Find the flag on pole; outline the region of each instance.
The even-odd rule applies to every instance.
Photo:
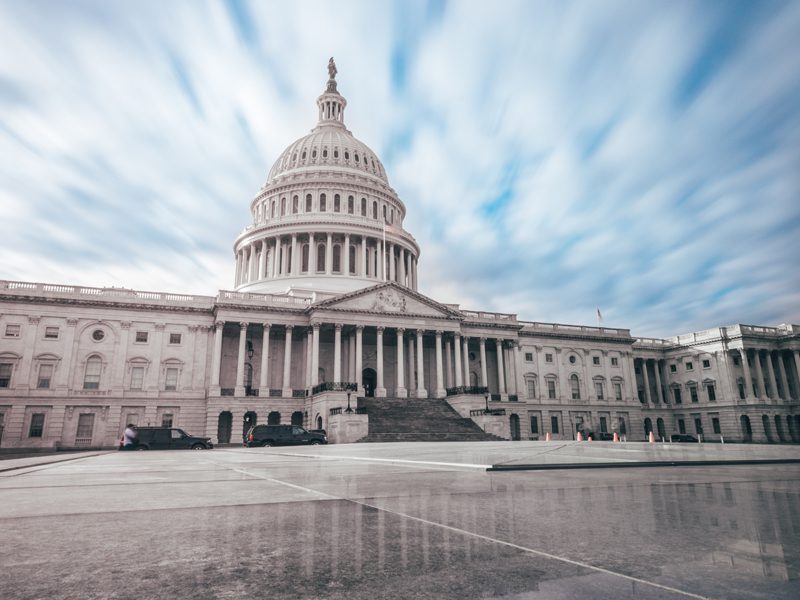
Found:
[[[598,306],[596,309],[596,314],[598,322],[598,324],[602,323],[603,319],[603,318],[600,310]]]

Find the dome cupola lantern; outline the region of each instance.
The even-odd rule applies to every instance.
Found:
[[[325,91],[317,98],[318,122],[311,132],[289,145],[273,164],[266,183],[251,202],[252,224],[239,235],[234,245],[236,263],[235,286],[236,291],[315,297],[327,297],[369,287],[388,280],[416,291],[419,245],[403,227],[406,207],[389,183],[383,166],[376,154],[345,127],[343,116],[347,101],[337,90],[336,65],[332,57],[328,63],[328,79]]]

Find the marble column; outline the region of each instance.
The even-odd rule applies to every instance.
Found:
[[[282,394],[284,398],[291,398],[293,394],[293,390],[291,380],[291,369],[292,347],[292,337],[293,325],[286,325],[284,361],[283,376],[283,385]]]
[[[266,277],[266,263],[267,247],[267,243],[266,239],[261,241],[261,251],[259,255],[259,267],[258,280],[262,279]]]
[[[384,386],[384,367],[383,344],[383,337],[384,327],[380,326],[376,328],[376,352],[377,374],[375,394],[376,397],[386,397],[386,390]]]
[[[772,352],[767,349],[765,356],[768,370],[768,374],[770,383],[770,392],[769,397],[772,398],[777,399],[779,396],[777,392],[778,388],[773,364],[772,359]]]
[[[756,369],[758,382],[757,383],[757,388],[758,392],[757,396],[759,399],[766,396],[766,391],[764,388],[764,377],[762,368],[761,363],[761,352],[759,348],[754,351],[754,356],[756,360]]]
[[[481,376],[481,387],[487,388],[488,386],[487,366],[486,355],[486,338],[482,336],[479,340],[480,346],[480,354]]]
[[[320,323],[312,324],[313,329],[312,350],[311,373],[311,384],[312,388],[319,384],[319,365],[320,335]]]
[[[434,397],[438,398],[442,398],[446,396],[446,393],[444,388],[442,356],[442,331],[438,330],[435,333],[436,373],[436,387]]]
[[[291,262],[290,271],[292,275],[296,275],[299,271],[298,265],[297,240],[297,234],[293,233],[291,237]]]
[[[654,362],[654,370],[656,382],[657,390],[656,398],[662,403],[664,403],[662,384],[660,370],[659,361],[657,358]],[[698,358],[698,367],[701,365]]]
[[[784,362],[784,357],[782,351],[777,351],[776,353],[778,365],[779,374],[781,383],[782,393],[782,397],[785,399],[789,399],[790,397],[787,377]]]
[[[313,331],[313,327],[308,327],[306,331],[306,351],[305,386],[309,392],[312,386],[312,366],[313,358],[312,354],[313,350],[313,340],[314,336]]]
[[[643,379],[644,383],[645,393],[645,398],[647,403],[650,404],[652,403],[650,389],[649,378],[647,366],[647,359],[641,359]]]
[[[215,324],[215,331],[214,346],[212,362],[211,385],[212,387],[219,387],[220,379],[221,363],[222,345],[224,322],[218,320]]]
[[[404,336],[405,330],[402,328],[397,328],[397,348],[396,365],[397,373],[396,375],[397,385],[395,393],[396,397],[403,398],[407,397],[407,391],[404,385],[405,381],[404,364]]]
[[[446,384],[446,388],[451,388],[454,386],[452,370],[452,351],[451,347],[452,341],[451,339],[445,339],[445,363],[446,369],[445,374]]]
[[[356,328],[356,357],[355,361],[356,367],[356,380],[359,392],[363,392],[363,326],[359,325]]]
[[[754,397],[753,380],[750,368],[750,361],[749,354],[746,349],[742,349],[740,354],[744,375],[744,383],[745,399],[753,399]]]
[[[262,397],[269,397],[269,375],[268,371],[269,367],[269,340],[271,324],[269,323],[263,323],[263,329],[262,346],[260,372],[259,389],[259,395]]]
[[[327,235],[326,251],[325,258],[325,273],[329,276],[332,272],[332,252],[333,248],[332,241],[332,233],[328,232]]]
[[[401,247],[400,250],[398,262],[399,278],[399,283],[404,286],[406,286],[406,278],[405,255],[405,249]]]
[[[365,278],[368,277],[367,258],[367,254],[366,239],[363,235],[361,238],[361,253],[360,251],[361,258],[359,267],[357,270],[357,272],[360,276]],[[360,374],[359,379],[360,381]]]
[[[455,361],[454,365],[455,381],[455,387],[462,387],[462,371],[461,348],[461,339],[459,334],[454,334],[453,339]]]
[[[344,235],[343,265],[344,265],[343,272],[345,276],[350,276],[350,255],[349,251],[350,245],[350,233]]]
[[[317,267],[316,263],[317,255],[314,233],[309,233],[309,249],[308,272],[310,274],[316,273]]]
[[[514,388],[514,393],[519,396],[523,394],[524,387],[520,387],[521,378],[520,377],[520,347],[518,341],[513,341],[510,350],[510,356],[513,357],[512,362],[514,373],[513,379],[512,380]],[[610,383],[606,384],[610,386]]]
[[[408,343],[408,383],[407,388],[410,397],[413,392],[415,394],[416,387],[415,378],[416,366],[415,353],[415,339],[413,336],[409,336]]]
[[[289,244],[282,239],[281,240],[281,251],[280,276],[286,276],[288,272],[288,266],[289,264],[288,257],[289,251],[288,253]]]
[[[800,397],[800,350],[796,350],[792,352],[792,354],[794,360],[796,377],[795,378],[795,393]]]
[[[244,370],[246,351],[246,338],[248,323],[246,322],[240,322],[240,328],[237,361],[235,396],[243,396],[245,392],[244,387]]]
[[[391,242],[388,249],[389,263],[389,281],[396,281],[396,275],[395,266],[394,253],[395,245]]]
[[[495,343],[497,356],[498,374],[498,389],[501,396],[506,394],[506,387],[503,360],[503,354],[502,350],[503,340],[499,339],[495,339]]]
[[[409,251],[406,257],[406,267],[407,287],[413,290],[412,263],[412,253]]]
[[[428,396],[424,381],[424,371],[423,348],[423,330],[416,330],[417,354],[417,398],[427,398]]]
[[[469,336],[462,336],[462,341],[463,347],[462,351],[463,369],[463,378],[465,386],[471,386],[469,364]]]
[[[336,322],[335,327],[334,352],[334,373],[333,382],[342,382],[341,373],[341,340],[342,324]]]

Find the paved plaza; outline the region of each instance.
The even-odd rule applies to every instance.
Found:
[[[800,463],[629,468],[630,463],[677,460],[783,460],[800,458],[798,447],[590,443],[484,442],[460,443],[363,444],[292,448],[219,448],[212,451],[101,453],[0,461],[0,582],[3,598],[481,598],[800,598]],[[621,463],[619,467],[496,471],[496,466],[550,464]]]

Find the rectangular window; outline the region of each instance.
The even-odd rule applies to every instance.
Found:
[[[96,358],[87,360],[83,389],[99,389],[99,384],[102,365],[101,360]]]
[[[682,402],[681,390],[678,388],[674,388],[673,393],[674,391],[674,396],[675,404],[681,404]]]
[[[533,353],[526,352],[525,355],[525,361],[528,362],[533,362]]]
[[[6,324],[5,335],[7,337],[20,337],[20,330],[21,326],[18,324]]]
[[[688,371],[693,371],[693,363],[691,362],[686,362],[685,365],[685,370]]]
[[[144,367],[133,367],[131,371],[130,390],[141,390],[143,386],[144,371]]]
[[[551,417],[551,431],[554,435],[559,433],[559,425],[558,416],[554,415],[552,416]]]
[[[526,379],[527,389],[527,397],[530,399],[534,399],[536,396],[535,383],[535,379]]]
[[[697,387],[695,386],[690,386],[689,388],[690,390],[691,402],[695,403],[698,402],[698,396]]]
[[[12,363],[0,363],[0,388],[10,388],[10,383],[12,371]]]
[[[41,438],[43,435],[43,430],[45,417],[44,413],[34,413],[31,417],[30,427],[29,432],[29,437],[37,437]]]
[[[619,416],[621,417],[618,417],[619,430],[619,434],[622,435],[626,435],[626,423],[624,417]]]
[[[600,357],[594,356],[593,359],[593,365],[600,365]]]
[[[181,334],[179,333],[170,333],[169,340],[169,344],[180,344],[181,342]]]
[[[677,367],[675,364],[671,364],[670,367],[670,372],[672,373],[676,373],[677,371]]]
[[[178,369],[176,368],[166,368],[165,383],[165,391],[174,391],[177,389]]]
[[[146,343],[148,340],[148,332],[146,331],[137,331],[136,334],[135,341],[138,343]]]
[[[37,388],[42,389],[46,389],[50,388],[51,380],[53,374],[54,364],[41,364],[39,368],[39,374],[37,384]]]
[[[600,422],[600,430],[603,434],[608,432],[607,425],[607,421],[606,417],[602,416],[601,416],[599,420]]]
[[[572,399],[581,399],[580,388],[580,384],[578,379],[576,376],[572,376],[570,380],[571,384],[571,391]]]
[[[545,356],[545,362],[548,363],[552,363],[553,361],[553,355],[549,353],[546,353]]]
[[[741,382],[738,383],[738,388],[740,399],[745,399],[745,391],[744,384]]]
[[[530,419],[530,424],[531,434],[537,434],[539,433],[539,429],[538,418],[537,416],[531,416]]]
[[[710,360],[705,359],[703,360],[702,361],[702,365],[703,369],[709,369],[710,367]]]
[[[76,434],[76,445],[86,444],[87,445],[91,443],[91,439],[93,434],[94,418],[95,417],[94,413],[86,413],[84,414],[80,414],[79,416]]]
[[[712,417],[712,423],[713,431],[716,435],[721,433],[720,422],[718,417]]]
[[[618,358],[616,357],[611,357],[611,365],[614,366],[618,366]]]
[[[595,382],[595,388],[598,401],[599,400],[603,400],[604,398],[604,393],[603,386],[602,382]]]
[[[555,381],[553,380],[549,380],[547,381],[548,391],[548,398],[550,399],[554,399],[556,398],[556,394]]]
[[[59,327],[53,326],[49,326],[45,328],[44,339],[58,339],[59,335]]]
[[[716,396],[714,384],[708,384],[707,386],[708,400],[714,402],[712,401],[716,401]]]
[[[615,397],[617,401],[622,401],[622,385],[619,383],[614,383],[613,386],[614,384]]]
[[[173,415],[169,413],[166,413],[162,415],[161,427],[168,427],[168,428],[173,426]]]
[[[682,419],[678,419],[678,430],[680,434],[684,434],[686,433],[685,420],[681,418]]]
[[[702,422],[700,417],[695,417],[694,420],[695,428],[696,432],[699,436],[703,434],[703,429]]]

